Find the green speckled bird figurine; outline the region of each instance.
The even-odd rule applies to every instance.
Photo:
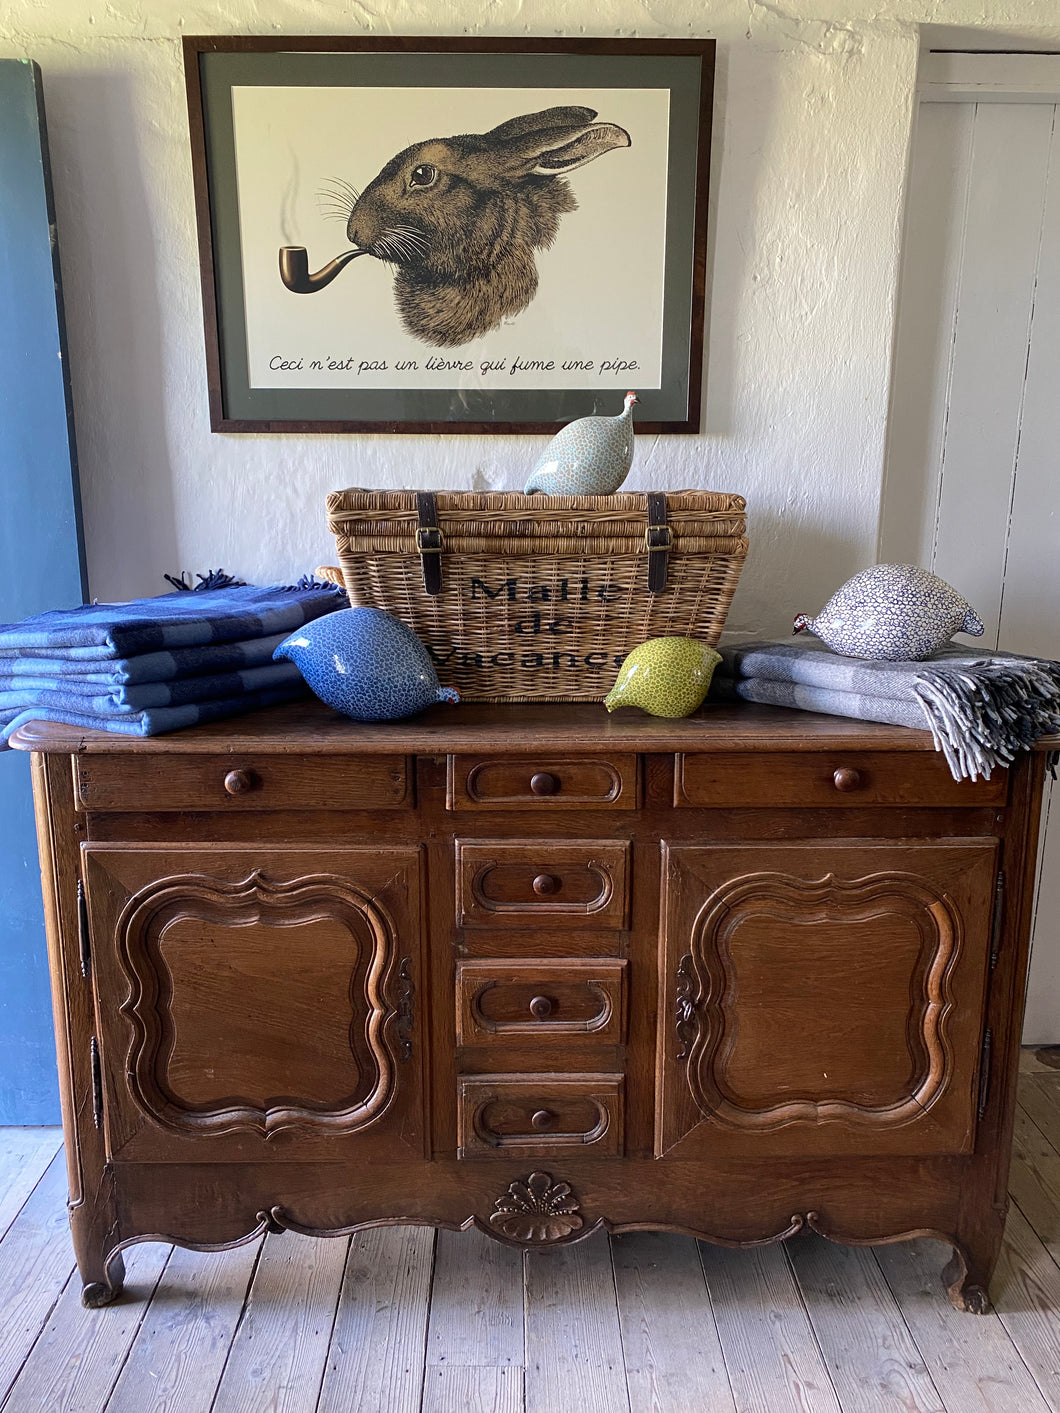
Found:
[[[625,657],[615,684],[604,703],[610,713],[618,706],[636,706],[653,715],[670,718],[684,717],[697,710],[706,697],[714,671],[722,656],[711,647],[694,639],[680,637],[662,637],[646,641]]]

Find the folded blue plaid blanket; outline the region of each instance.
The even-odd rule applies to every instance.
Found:
[[[307,622],[347,604],[344,589],[306,579],[293,586],[258,587],[238,585],[175,593],[123,603],[95,604],[48,612],[15,624],[0,625],[0,658],[31,656],[89,661],[108,661],[148,653],[289,633]]]
[[[0,679],[59,679],[98,693],[113,687],[235,672],[272,663],[274,650],[289,634],[282,632],[263,637],[156,652],[141,653],[127,658],[101,659],[35,655],[11,656],[0,654]]]
[[[202,577],[197,589],[175,579],[176,593],[124,603],[88,605],[46,613],[17,624],[0,625],[0,750],[18,727],[31,720],[48,720],[135,736],[155,735],[306,696],[306,685],[294,664],[272,662],[272,651],[293,630],[348,603],[344,590],[306,577],[296,585],[261,588],[240,584],[217,571]]]
[[[297,668],[291,662],[280,662],[236,672],[211,674],[160,682],[108,686],[80,677],[57,677],[35,678],[0,675],[0,710],[15,707],[21,710],[39,706],[100,716],[122,715],[154,708],[186,705],[213,699],[231,698],[273,688],[300,685],[303,679]]]
[[[138,737],[152,736],[249,712],[297,699],[310,694],[304,682],[293,685],[179,706],[155,708],[129,714],[103,716],[44,706],[34,706],[24,710],[0,709],[0,747],[6,746],[10,734],[29,721],[54,721],[85,728]]]

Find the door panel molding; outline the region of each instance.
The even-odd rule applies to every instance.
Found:
[[[396,1062],[393,1039],[386,1034],[387,1023],[397,1016],[397,1006],[386,1001],[383,982],[393,970],[396,939],[393,923],[368,894],[335,875],[319,875],[276,881],[257,869],[241,882],[226,882],[197,874],[162,878],[132,898],[118,921],[116,940],[120,961],[132,991],[120,1009],[135,1027],[128,1058],[128,1079],[134,1100],[148,1117],[176,1132],[192,1136],[248,1130],[267,1138],[290,1127],[347,1135],[378,1121],[393,1096]],[[244,1096],[203,1100],[181,1093],[181,1071],[189,1076],[225,1058],[203,1052],[201,1031],[183,1007],[185,1025],[180,1025],[174,1004],[177,979],[168,955],[183,923],[202,922],[211,927],[213,942],[230,930],[256,923],[288,929],[305,928],[325,920],[338,922],[349,934],[349,1041],[356,1082],[350,1093],[315,1101],[307,1096],[271,1096],[256,1103]],[[367,1006],[359,1016],[355,1006],[362,995]]]
[[[707,900],[693,927],[691,954],[699,1004],[692,1003],[696,1023],[687,1063],[688,1082],[695,1102],[713,1121],[737,1130],[772,1131],[799,1119],[818,1124],[829,1120],[883,1129],[919,1119],[952,1080],[953,1054],[945,1032],[953,1003],[947,978],[963,943],[961,921],[950,900],[911,875],[884,872],[856,879],[837,878],[833,872],[814,880],[778,873],[760,872],[730,879]],[[890,1101],[871,1103],[851,1093],[841,1097],[841,1081],[833,1098],[800,1094],[756,1105],[752,1099],[738,1095],[726,1073],[739,1043],[740,968],[735,955],[742,926],[766,919],[777,928],[823,927],[840,917],[847,927],[867,929],[884,914],[904,920],[916,937],[916,958],[908,973],[912,1001],[905,1026],[911,1073],[911,1081],[897,1085]]]
[[[989,966],[991,913],[999,852],[996,840],[859,840],[790,844],[664,846],[662,985],[656,1155],[695,1159],[710,1154],[894,1154],[970,1152],[975,1138],[975,1090]]]
[[[104,1125],[110,1156],[130,1161],[303,1160],[423,1151],[422,1063],[416,1000],[423,995],[420,923],[421,848],[348,849],[135,846],[85,845],[84,856],[96,995],[125,998],[117,1006],[98,1005],[106,1082]]]

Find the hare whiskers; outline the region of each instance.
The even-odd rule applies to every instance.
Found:
[[[426,237],[420,232],[411,227],[400,226],[389,228],[374,242],[373,253],[377,253],[380,257],[395,262],[403,260],[410,262],[429,254],[430,244]]]
[[[411,226],[399,226],[390,228],[385,234],[391,237],[412,256],[417,254],[424,255],[430,254],[430,242],[423,232]]]
[[[385,262],[393,264],[399,264],[408,257],[401,249],[398,243],[398,238],[385,233],[376,240],[371,248],[371,253]]]
[[[316,204],[318,212],[324,219],[337,221],[346,224],[349,218],[349,213],[348,209],[330,200],[325,200],[318,197]]]
[[[346,224],[360,196],[360,191],[350,183],[340,178],[329,178],[318,190],[316,194],[317,208],[326,219],[341,219]]]
[[[334,197],[346,205],[350,211],[360,198],[361,191],[351,183],[342,178],[329,178],[320,189],[321,195]]]

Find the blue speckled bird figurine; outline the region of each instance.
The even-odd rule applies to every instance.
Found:
[[[553,437],[538,462],[524,489],[525,494],[602,496],[616,493],[629,472],[634,450],[633,407],[638,401],[635,391],[626,394],[622,413],[614,417],[588,416],[571,422]]]
[[[427,649],[405,623],[384,611],[366,606],[335,611],[303,626],[286,638],[274,651],[274,660],[287,659],[295,664],[314,693],[332,707],[355,720],[373,722],[399,719],[421,711],[435,702],[459,702],[456,690],[441,687]]]

